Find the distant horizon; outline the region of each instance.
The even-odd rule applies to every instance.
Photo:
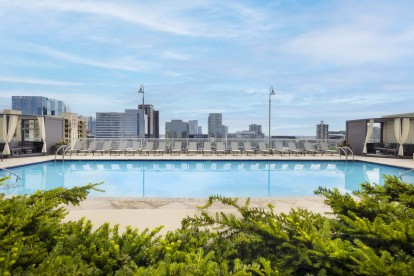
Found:
[[[86,116],[96,116],[96,112],[119,112],[136,107],[142,103],[142,94],[138,94],[139,86],[144,85],[145,103],[151,103],[160,113],[160,130],[164,131],[165,122],[173,119],[196,120],[206,129],[208,113],[223,113],[223,124],[229,125],[229,132],[247,129],[250,123],[263,125],[263,133],[268,133],[269,107],[269,91],[272,86],[277,94],[271,97],[271,135],[314,135],[316,124],[323,120],[331,130],[345,130],[345,121],[350,120],[413,112],[414,92],[414,50],[414,22],[412,1],[340,1],[332,0],[310,1],[196,1],[180,0],[171,5],[169,1],[161,0],[147,1],[45,0],[29,1],[2,1],[0,32],[0,109],[11,108],[11,95],[43,96],[62,100],[76,113]]]

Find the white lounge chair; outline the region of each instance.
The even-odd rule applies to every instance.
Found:
[[[239,146],[238,144],[240,143],[236,142],[231,142],[231,151],[234,157],[235,154],[239,154],[242,155],[242,152],[240,148],[239,150]]]
[[[65,153],[70,153],[71,156],[74,151],[75,153],[76,151],[77,155],[78,155],[81,149],[82,151],[83,145],[83,141],[79,140],[78,139],[73,147],[71,146],[67,149],[64,150]]]
[[[223,142],[216,142],[216,154],[218,155],[220,153],[224,153],[222,154],[226,155],[226,151],[225,146]]]
[[[93,155],[96,153],[101,153],[102,155],[106,152],[109,152],[111,149],[111,142],[109,141],[104,141],[103,145],[101,149],[96,149],[92,151]]]
[[[87,149],[80,150],[79,153],[81,152],[85,153],[85,155],[90,152],[93,153],[94,150],[96,150],[97,142],[95,141],[91,141]]]
[[[154,149],[154,142],[151,142],[147,141],[144,148],[142,150],[141,148],[140,155],[142,155],[142,153],[145,153],[149,155],[151,151],[152,152]]]
[[[204,145],[202,150],[203,156],[204,154],[205,153],[210,153],[210,155],[212,155],[211,142],[204,142]]]
[[[265,142],[259,142],[259,152],[262,153],[263,153],[263,155],[270,154],[274,155],[273,154],[271,150],[267,148]]]
[[[295,143],[291,141],[289,143],[288,141],[288,146],[289,150],[291,153],[295,153],[296,157],[299,154],[303,154],[303,150],[297,148]]]
[[[139,152],[141,145],[139,141],[134,141],[133,140],[132,145],[130,148],[126,148],[125,151],[125,155],[126,157],[127,153],[133,153],[131,154],[135,155],[135,153]]]
[[[197,142],[189,142],[189,144],[187,150],[187,155],[189,155],[189,153],[194,153],[196,155],[198,151],[197,148]]]
[[[332,156],[333,154],[338,152],[337,149],[333,150],[334,149],[329,149],[328,143],[326,142],[321,142],[320,144],[321,152],[324,153],[331,153]]]
[[[291,151],[288,149],[284,149],[283,144],[280,142],[276,142],[276,148],[271,150],[279,153],[280,153],[281,157],[284,153],[288,153],[290,157],[290,155]]]
[[[252,149],[251,144],[250,142],[244,142],[244,151],[245,151],[247,156],[250,154],[248,153],[256,154],[255,150]]]
[[[178,153],[179,156],[182,150],[182,142],[180,141],[176,141],[178,142],[174,142],[174,146],[172,150],[171,149],[171,154]]]
[[[161,154],[162,156],[165,151],[166,153],[166,142],[164,141],[160,141],[158,145],[158,147],[155,151],[154,149],[154,155],[157,154]]]
[[[120,141],[117,148],[115,149],[111,149],[110,151],[110,155],[112,155],[112,153],[118,153],[118,155],[119,155],[126,150],[126,148],[127,142],[125,141]]]
[[[305,154],[308,153],[312,153],[310,154],[315,155],[315,153],[318,153],[319,151],[313,148],[313,146],[308,142],[304,142],[304,149],[303,153]]]

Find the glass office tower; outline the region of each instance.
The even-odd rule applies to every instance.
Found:
[[[50,98],[39,96],[12,96],[12,110],[20,110],[22,113],[22,115],[40,115],[61,116],[61,112],[69,112],[68,108],[65,105],[63,101],[57,100]]]

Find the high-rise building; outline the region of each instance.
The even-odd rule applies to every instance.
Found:
[[[252,124],[250,124],[249,127],[249,132],[262,133],[262,125]]]
[[[220,113],[210,113],[208,119],[208,135],[211,137],[220,138],[224,138],[226,133],[226,128],[222,123],[222,114]]]
[[[123,117],[124,113],[120,112],[97,112],[96,115],[96,137],[99,138],[111,138],[122,137],[123,135],[122,125]]]
[[[87,136],[87,119],[84,117],[80,116],[76,113],[62,112],[61,115],[64,121],[64,136],[63,138],[67,141],[71,142],[72,145],[74,145],[74,141],[79,138],[86,138]]]
[[[145,136],[149,138],[159,138],[159,111],[155,110],[152,104],[146,104],[145,103],[144,108],[145,115],[147,115],[147,119],[145,120],[146,128]],[[138,109],[142,109],[142,104],[140,104],[139,106],[138,104]]]
[[[98,112],[96,116],[96,138],[103,138],[134,137],[134,138],[143,137],[144,129],[144,123],[142,119],[142,109],[126,109],[125,112]],[[148,120],[147,115],[145,115],[145,122],[149,121]],[[148,134],[148,128],[144,131]]]
[[[57,116],[61,116],[61,113],[66,112],[70,112],[68,107],[64,103],[63,101],[57,100],[50,98],[39,96],[12,96],[12,110],[21,110],[23,115],[44,115]]]
[[[87,130],[87,137],[95,137],[96,135],[96,118],[92,116],[89,116],[87,119],[87,125],[88,123]]]
[[[189,126],[189,133],[190,135],[197,134],[198,134],[198,120],[191,120],[188,122]]]
[[[202,126],[198,126],[197,134],[200,134],[201,136],[202,132]]]
[[[165,125],[165,137],[168,138],[188,138],[189,136],[189,124],[186,122],[181,121],[183,120],[173,120],[170,122],[166,122]]]
[[[328,133],[329,125],[324,123],[322,120],[321,123],[317,125],[316,126],[316,139],[328,139]]]

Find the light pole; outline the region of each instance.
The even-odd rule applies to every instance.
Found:
[[[269,93],[269,133],[268,142],[270,149],[272,148],[271,145],[271,96],[276,95],[276,93],[274,91],[273,86],[270,86]]]
[[[145,119],[144,98],[144,87],[141,83],[141,85],[139,89],[138,93],[142,93],[142,116],[143,124],[143,128],[142,133],[143,131],[143,138],[145,142]]]

